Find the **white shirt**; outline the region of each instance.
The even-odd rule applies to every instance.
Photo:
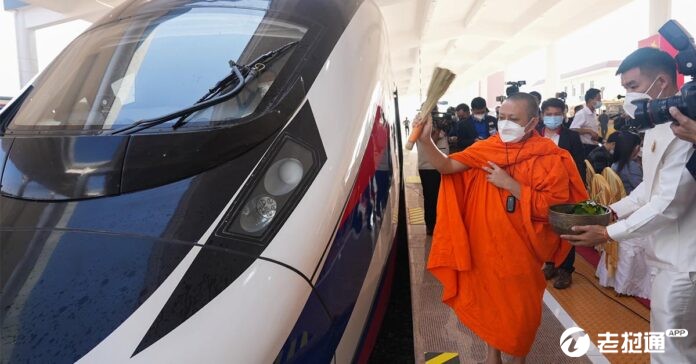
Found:
[[[446,155],[450,154],[449,153],[449,145],[448,141],[447,134],[441,131],[439,135],[439,139],[435,143],[439,150]],[[418,169],[435,169],[430,163],[425,155],[417,145],[418,157]]]
[[[670,123],[661,124],[646,132],[643,150],[643,182],[636,187],[631,194],[611,206],[621,220],[607,227],[608,235],[613,239],[619,241],[643,236],[647,237],[646,258],[648,265],[666,270],[678,272],[696,272],[696,182],[685,167],[693,152],[692,144],[675,137],[670,128]]]
[[[586,104],[582,109],[575,114],[573,121],[570,127],[571,130],[578,129],[590,129],[598,133],[600,125],[596,115]],[[591,136],[587,134],[580,134],[580,139],[583,144],[589,144],[596,145],[599,143],[597,141],[593,141]]]
[[[558,146],[558,145],[560,137],[559,131],[560,133],[560,128],[554,131],[550,131],[550,133],[548,128],[545,128],[544,131],[544,137],[545,137],[551,140]]]

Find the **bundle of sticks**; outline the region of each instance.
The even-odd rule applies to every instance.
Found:
[[[436,67],[434,71],[428,88],[426,100],[421,107],[418,117],[419,122],[413,125],[411,133],[405,146],[407,150],[411,150],[420,136],[426,121],[428,115],[436,105],[438,101],[444,94],[457,76],[449,70],[444,68]]]

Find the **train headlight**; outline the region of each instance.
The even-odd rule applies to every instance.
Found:
[[[240,218],[240,224],[243,230],[250,233],[255,233],[263,229],[272,221],[276,214],[278,205],[276,201],[271,197],[267,196],[260,196],[251,200],[247,204],[242,210]]]
[[[318,172],[321,162],[321,157],[311,146],[286,134],[281,142],[269,152],[270,158],[266,159],[252,175],[244,190],[240,195],[230,211],[219,234],[240,239],[261,243],[276,232],[292,210],[297,204],[308,187]]]
[[[287,194],[295,188],[301,181],[304,174],[304,167],[301,161],[295,158],[284,158],[272,164],[268,171],[266,172],[264,180],[264,187],[272,196],[279,196]]]

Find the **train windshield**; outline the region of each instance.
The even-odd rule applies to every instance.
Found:
[[[267,10],[247,7],[214,7],[215,1],[202,1],[180,8],[147,13],[101,25],[89,30],[76,39],[33,84],[14,114],[8,127],[9,131],[57,130],[91,131],[114,130],[141,120],[156,118],[192,106],[222,79],[229,75],[234,64],[245,65],[265,53],[293,42],[301,41],[308,29],[273,16]],[[241,93],[228,101],[197,112],[188,117],[186,125],[223,125],[248,116],[257,111],[276,78],[295,51],[291,49],[267,67],[260,76],[245,86]],[[171,130],[175,119],[159,126]]]

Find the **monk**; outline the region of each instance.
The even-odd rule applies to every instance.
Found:
[[[417,120],[426,124],[417,145],[442,175],[437,212],[438,219],[434,233],[427,268],[444,286],[443,302],[451,306],[462,323],[476,333],[488,346],[487,363],[502,363],[501,351],[513,355],[515,363],[523,363],[532,346],[541,320],[543,295],[546,284],[541,268],[546,261],[563,262],[571,246],[552,231],[548,222],[548,208],[554,204],[579,202],[588,198],[582,179],[570,154],[536,132],[535,128],[539,120],[537,99],[527,93],[519,93],[509,97],[500,107],[499,134],[483,141],[479,141],[464,151],[447,156],[439,151],[430,138],[431,119]]]

